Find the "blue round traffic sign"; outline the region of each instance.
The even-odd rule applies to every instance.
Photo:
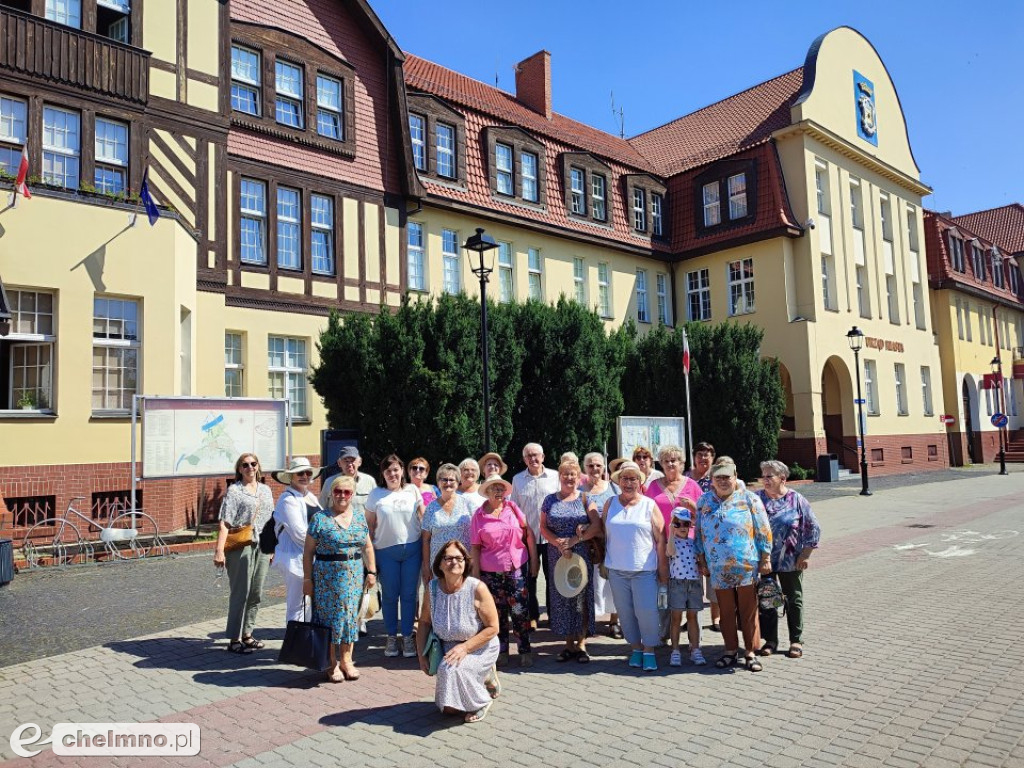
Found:
[[[1001,413],[995,413],[991,418],[992,425],[998,428],[1003,428],[1007,426],[1008,422],[1008,418],[1005,414]]]

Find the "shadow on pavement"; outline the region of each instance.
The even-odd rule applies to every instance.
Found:
[[[408,702],[366,709],[354,709],[326,715],[319,720],[319,724],[330,727],[345,726],[357,723],[389,727],[396,732],[413,736],[427,737],[436,732],[464,725],[462,715],[443,715],[432,701]]]

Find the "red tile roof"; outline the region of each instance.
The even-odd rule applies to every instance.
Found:
[[[1021,299],[1012,292],[1009,279],[1004,279],[1003,288],[995,287],[990,271],[991,267],[990,255],[993,242],[979,230],[970,228],[960,220],[976,214],[953,218],[925,209],[924,214],[925,247],[930,287],[935,289],[956,287],[965,288],[972,291],[978,296],[980,292],[1020,304]],[[963,242],[964,273],[953,270],[949,248],[949,234],[952,230]],[[983,277],[975,274],[971,250],[973,237],[979,238],[979,244],[983,251],[986,264],[986,273]],[[1017,269],[1011,259],[1003,259],[1004,270]]]
[[[1001,248],[1011,253],[1024,253],[1024,207],[1019,202],[1008,205],[954,217],[950,220],[957,224],[971,230],[979,236],[996,244]]]
[[[661,175],[668,176],[729,156],[767,141],[773,132],[791,124],[791,105],[803,83],[803,68],[798,68],[787,73],[630,139],[630,144],[652,163]]]

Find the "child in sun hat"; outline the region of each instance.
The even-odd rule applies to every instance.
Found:
[[[669,666],[681,666],[681,654],[679,645],[682,617],[686,612],[690,655],[691,663],[703,666],[706,662],[700,647],[700,634],[699,613],[703,606],[703,594],[700,576],[697,566],[693,537],[693,517],[691,511],[680,505],[671,511],[670,526],[666,536],[666,555],[669,565],[669,585],[668,592],[670,615],[670,640],[672,647]]]

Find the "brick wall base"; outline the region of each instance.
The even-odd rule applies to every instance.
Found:
[[[869,475],[874,476],[894,474],[905,472],[943,469],[949,467],[949,441],[944,433],[927,434],[866,436],[866,447]],[[788,438],[780,441],[778,451],[780,460],[788,464],[798,462],[802,467],[816,468],[817,456],[825,451],[825,438]],[[840,464],[855,473],[859,473],[859,453],[844,450],[844,455],[840,456]],[[852,449],[856,449],[856,439],[847,437],[843,440]]]
[[[27,526],[14,527],[14,516],[3,501],[7,499],[43,496],[54,496],[52,509],[55,517],[61,517],[72,499],[78,496],[86,497],[75,506],[85,517],[90,517],[92,493],[127,491],[131,488],[131,463],[117,463],[0,467],[0,537],[13,539],[16,548],[20,545],[27,531]],[[206,477],[205,482],[198,478],[143,480],[138,485],[142,492],[142,510],[154,518],[161,533],[196,527],[198,508],[202,522],[215,522],[226,489],[233,477]],[[284,487],[268,476],[266,480],[276,500]],[[307,455],[313,466],[318,466],[319,454]],[[87,538],[96,538],[99,530],[91,527]],[[84,524],[79,526],[82,535],[87,536]]]

